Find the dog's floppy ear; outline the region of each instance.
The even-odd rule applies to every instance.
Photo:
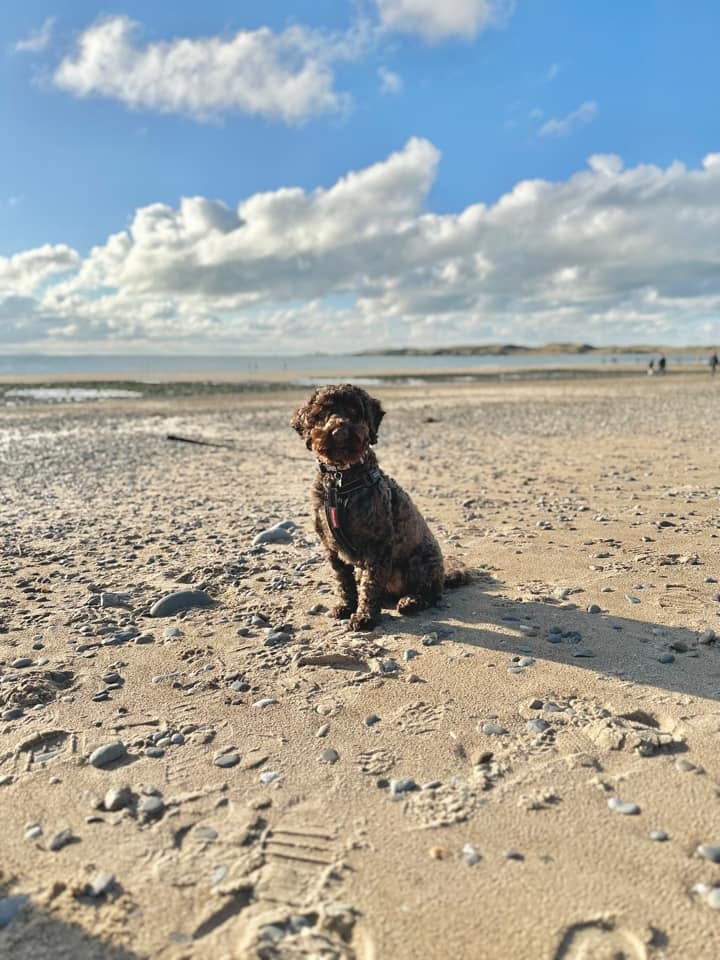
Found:
[[[310,447],[310,439],[308,418],[309,410],[315,395],[313,396],[308,403],[298,408],[294,413],[291,419],[290,424],[293,429],[305,439],[308,450]]]
[[[372,446],[377,443],[377,434],[381,421],[386,414],[379,401],[369,396],[367,405],[368,409],[368,420],[370,431],[369,441]]]

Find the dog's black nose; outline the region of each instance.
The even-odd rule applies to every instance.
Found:
[[[333,438],[340,439],[344,439],[348,434],[348,429],[347,425],[343,424],[333,429],[331,435]]]

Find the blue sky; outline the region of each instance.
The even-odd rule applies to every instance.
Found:
[[[594,342],[710,343],[720,336],[720,144],[717,60],[720,8],[708,0],[680,6],[665,0],[600,3],[565,0],[311,0],[288,2],[121,3],[108,8],[85,0],[33,0],[4,12],[0,25],[0,118],[7,148],[0,152],[0,331],[10,349],[186,351],[342,349],[353,346],[582,339]]]

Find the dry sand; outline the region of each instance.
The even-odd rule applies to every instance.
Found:
[[[477,571],[473,585],[448,593],[440,607],[406,620],[388,610],[372,634],[353,634],[326,616],[333,594],[308,509],[314,461],[287,424],[301,392],[4,409],[0,422],[0,575],[0,956],[14,960],[179,958],[473,958],[477,960],[710,960],[720,955],[720,866],[698,853],[698,845],[720,845],[720,640],[720,602],[718,424],[720,382],[700,375],[374,389],[388,410],[377,449],[381,465],[413,495],[446,551]],[[164,618],[148,616],[151,605],[166,593],[203,588],[217,603]],[[254,536],[281,521],[293,521],[292,542],[253,547]],[[99,768],[88,762],[94,748],[120,740],[126,755]],[[166,433],[230,442],[232,448],[169,443]],[[613,797],[640,808],[633,815],[611,809]]]

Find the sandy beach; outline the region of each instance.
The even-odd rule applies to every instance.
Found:
[[[26,404],[0,409],[0,807],[0,956],[20,960],[225,960],[465,958],[499,960],[710,960],[720,955],[720,595],[718,436],[720,382],[705,372],[662,377],[633,376],[371,387],[387,411],[376,450],[381,466],[413,496],[444,549],[474,571],[471,585],[446,593],[440,606],[408,619],[388,609],[372,633],[354,633],[330,617],[332,582],[311,523],[309,492],[316,464],[288,423],[307,390],[296,389],[52,405]],[[157,600],[190,589],[211,602],[151,616]],[[169,441],[170,434],[216,445]],[[271,542],[253,542],[272,527]]]

